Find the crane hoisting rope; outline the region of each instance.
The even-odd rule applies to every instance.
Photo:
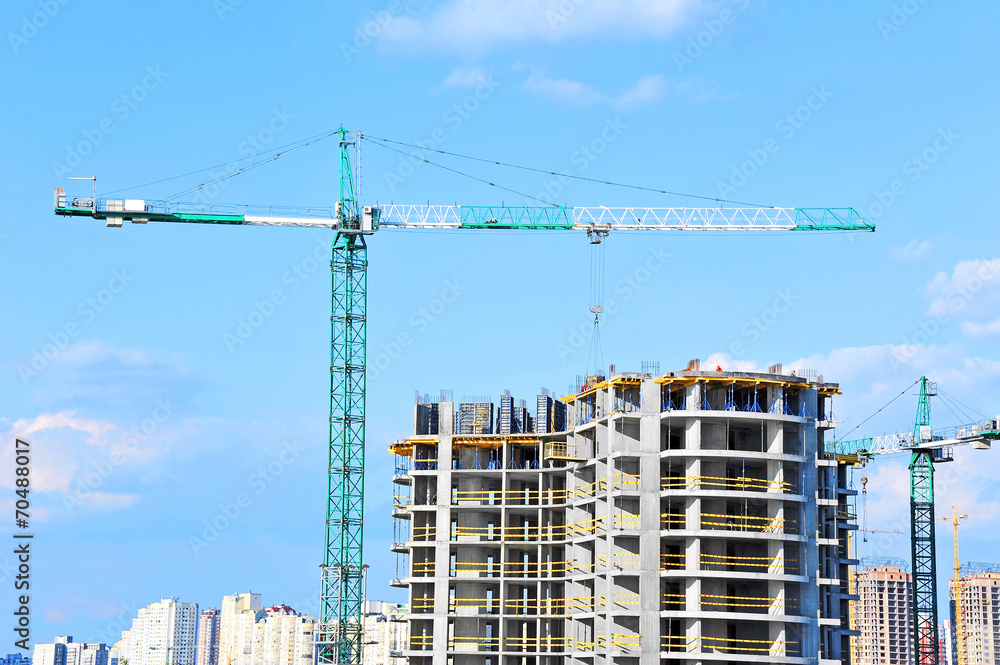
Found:
[[[377,145],[382,145],[376,142],[390,143],[429,152],[434,152],[445,155],[506,167],[594,183],[656,193],[686,197],[710,201],[757,207],[776,207],[721,198],[672,191],[599,179],[530,167],[456,153],[369,135],[360,137]]]
[[[911,384],[899,394],[883,406],[870,416],[839,438],[839,440],[844,440],[849,435],[873,418],[902,396],[906,394],[909,389],[918,384],[921,381],[919,379],[912,384]]]
[[[605,270],[605,263],[604,248],[607,243],[601,242],[601,235],[598,231],[591,239],[590,271],[591,275],[590,294],[590,310],[594,315],[594,320],[590,351],[588,359],[588,368],[594,368],[594,375],[601,375],[604,367],[604,361],[600,338],[600,327],[599,315],[603,313]]]

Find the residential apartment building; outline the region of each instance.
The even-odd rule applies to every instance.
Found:
[[[201,611],[199,615],[196,653],[197,665],[218,665],[219,661],[220,631],[220,609],[207,609]]]
[[[363,611],[363,662],[367,664],[390,665],[404,665],[406,661],[404,654],[407,648],[408,628],[406,605],[379,601],[365,601]]]
[[[224,596],[220,612],[219,665],[258,665],[263,662],[272,665],[311,665],[314,659],[315,621],[313,617],[301,614],[283,604],[262,609],[260,594],[247,593]]]
[[[166,598],[138,610],[138,615],[132,622],[130,629],[123,632],[121,641],[114,646],[118,660],[128,659],[130,665],[195,665],[195,656],[198,604],[181,602],[176,598]]]

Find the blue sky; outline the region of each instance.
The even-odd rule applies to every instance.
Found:
[[[242,165],[339,126],[381,137],[538,168],[662,189],[771,205],[857,207],[879,224],[876,234],[612,235],[606,246],[606,296],[617,303],[601,327],[604,360],[634,370],[646,359],[677,370],[695,357],[734,368],[814,368],[844,389],[834,409],[846,433],[924,373],[968,407],[991,416],[1000,411],[1000,256],[996,221],[983,211],[996,186],[1000,76],[995,40],[1000,7],[988,2],[781,3],[750,0],[508,0],[278,5],[206,0],[153,4],[14,0],[0,9],[2,192],[9,211],[0,222],[0,444],[8,461],[16,435],[33,441],[33,606],[35,640],[62,634],[111,642],[133,610],[167,595],[216,607],[224,594],[250,590],[314,613],[323,536],[329,333],[328,232],[293,229],[136,226],[107,230],[98,222],[52,216],[53,188],[87,194],[90,185],[66,178],[97,175],[99,190],[157,199],[197,185],[217,171],[141,186],[240,159]],[[371,597],[402,599],[392,588],[389,444],[411,426],[413,392],[534,396],[542,385],[561,393],[587,366],[590,247],[580,233],[384,232],[370,239],[370,360],[394,352],[369,389],[367,539]],[[363,156],[363,199],[368,202],[529,204],[533,201],[367,144]],[[337,197],[336,144],[326,139],[201,194],[215,202],[329,206]],[[963,450],[939,476],[939,515],[954,503],[972,516],[962,534],[963,560],[997,560],[994,524],[1000,512],[995,454]],[[576,205],[699,205],[698,200],[595,185],[434,156],[444,164],[530,196]],[[908,530],[906,461],[886,459],[865,469],[869,527]],[[856,433],[878,434],[911,428],[916,398],[907,394]],[[907,555],[906,537],[889,535],[862,544],[861,554]],[[226,345],[241,320],[260,310],[270,312],[242,345]],[[950,528],[940,524],[941,569],[950,568]],[[933,423],[945,427],[961,419],[938,402]],[[1,507],[12,513],[11,473],[3,473]],[[230,526],[213,535],[204,525],[228,513]],[[391,344],[402,332],[413,340],[396,355]],[[7,604],[10,561],[0,555]],[[436,302],[447,289],[458,294],[443,310]]]

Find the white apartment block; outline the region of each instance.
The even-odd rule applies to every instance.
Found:
[[[369,665],[403,665],[405,661],[404,653],[407,648],[408,633],[407,612],[407,605],[377,601],[365,601],[363,612],[363,662]]]
[[[261,595],[248,593],[224,597],[220,612],[219,665],[312,665],[314,658],[314,635],[315,621],[313,617],[301,614],[284,604],[265,608],[261,608]]]
[[[123,632],[121,641],[116,646],[118,660],[128,659],[130,665],[195,665],[195,653],[198,612],[198,604],[181,602],[176,598],[165,598],[144,608],[139,609],[130,629]]]

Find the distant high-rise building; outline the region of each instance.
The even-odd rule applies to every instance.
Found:
[[[243,593],[223,597],[220,614],[219,665],[234,665],[248,663],[253,650],[253,627],[257,620],[265,615],[261,608],[261,594]]]
[[[32,658],[19,653],[14,654],[8,654],[4,657],[0,657],[0,665],[32,665]]]
[[[32,664],[49,665],[66,665],[66,647],[68,643],[72,642],[72,636],[55,636],[53,643],[35,643],[32,655]]]
[[[197,665],[218,665],[219,659],[220,633],[220,609],[207,609],[200,612],[199,616],[197,646],[196,653]]]
[[[0,665],[32,665],[32,658],[19,653],[14,654],[8,654],[4,657],[0,657]]]
[[[105,643],[79,643],[71,642],[66,644],[66,665],[108,665],[110,652]]]
[[[874,566],[858,571],[855,578],[855,589],[859,599],[851,603],[851,627],[861,633],[853,638],[853,656],[855,665],[908,665],[914,656],[912,612],[912,576],[897,566]]]
[[[129,665],[195,665],[195,654],[198,607],[196,603],[184,603],[175,598],[166,598],[138,610],[138,615],[132,622],[131,628],[123,632],[121,642],[115,645],[116,656],[119,660],[128,659]]]
[[[955,615],[955,607],[956,579],[950,579],[952,620],[954,631],[948,631],[961,642],[963,656],[961,665],[993,665],[1000,662],[1000,573],[992,572],[979,572],[962,576],[960,588],[961,622]]]
[[[284,604],[261,609],[261,594],[246,593],[223,597],[220,615],[219,656],[218,665],[258,665],[262,663],[269,665],[311,665],[314,658],[314,617],[300,614]]]
[[[403,665],[406,661],[404,652],[407,648],[408,635],[407,612],[407,605],[377,601],[365,601],[363,613],[363,662],[374,665]]]
[[[35,644],[32,661],[46,665],[109,665],[109,648],[103,643],[81,643],[73,642],[72,636],[55,636],[53,643],[43,644]]]

